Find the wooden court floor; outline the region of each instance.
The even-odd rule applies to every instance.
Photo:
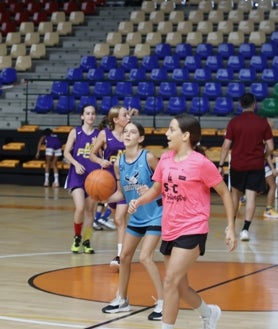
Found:
[[[116,231],[95,231],[92,240],[96,252],[94,255],[72,254],[70,250],[73,234],[72,222],[73,206],[71,198],[63,188],[56,189],[39,187],[27,187],[12,185],[0,185],[0,206],[1,210],[0,223],[0,277],[1,291],[0,328],[7,329],[85,328],[118,329],[132,328],[151,329],[160,329],[160,322],[147,321],[147,316],[151,311],[153,304],[154,289],[144,269],[138,262],[138,252],[135,256],[129,290],[129,297],[132,308],[131,312],[111,315],[102,313],[101,308],[113,298],[117,288],[118,274],[112,272],[107,264],[115,256],[116,244]],[[226,224],[220,199],[212,193],[212,207],[209,236],[205,256],[200,258],[190,273],[191,285],[210,303],[217,303],[223,310],[217,329],[278,329],[278,220],[264,220],[262,216],[266,196],[259,196],[255,219],[250,229],[251,242],[238,242],[238,249],[232,253],[227,252],[224,243],[224,230]],[[175,329],[201,329],[200,318],[182,302]],[[161,255],[157,249],[155,256],[163,275],[164,269]],[[242,228],[242,209],[237,222],[237,232]]]

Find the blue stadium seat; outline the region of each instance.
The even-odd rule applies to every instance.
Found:
[[[256,45],[253,43],[242,43],[241,45],[240,43],[238,50],[238,54],[241,54],[244,58],[249,59],[256,54]]]
[[[175,82],[169,81],[164,81],[160,83],[158,90],[158,95],[162,96],[163,99],[168,99],[172,96],[178,95],[177,94],[177,87]]]
[[[185,43],[180,43],[182,44],[177,44],[175,48],[175,52],[180,58],[181,59],[185,59],[187,56],[192,55],[192,48],[191,44]]]
[[[77,110],[80,114],[82,110],[85,105],[94,105],[92,106],[97,107],[97,101],[95,96],[91,95],[87,96],[81,96],[79,102]]]
[[[56,111],[59,114],[67,114],[75,111],[75,100],[74,96],[70,95],[66,96],[67,95],[63,95],[59,97],[57,102]]]
[[[85,81],[75,81],[72,88],[72,94],[76,97],[74,98],[80,99],[81,95],[82,96],[90,95],[90,86],[89,82]]]
[[[94,68],[90,69],[89,70],[87,74],[87,78],[89,81],[89,83],[95,83],[95,82],[100,80],[104,80],[105,76],[104,69],[99,67],[98,68]]]
[[[145,104],[144,111],[146,115],[154,115],[162,113],[164,109],[164,105],[163,100],[161,96],[148,96],[146,99]]]
[[[274,43],[277,47],[278,45],[278,31],[274,31],[271,33],[270,40],[273,44]]]
[[[241,96],[245,93],[245,84],[242,82],[233,81],[229,82],[227,86],[226,95],[234,100],[239,100]]]
[[[90,70],[88,69],[96,68],[97,66],[97,60],[95,56],[87,55],[84,56],[83,55],[80,61],[80,67],[84,72],[88,72]]]
[[[177,85],[181,85],[184,81],[189,80],[189,76],[190,77],[188,69],[185,67],[181,67],[183,68],[175,68],[172,73],[171,78],[175,81]]]
[[[154,53],[159,57],[157,58],[162,59],[166,57],[164,56],[168,56],[172,54],[171,48],[170,44],[166,43],[160,43],[155,46]]]
[[[113,82],[125,80],[125,71],[123,67],[119,67],[115,68],[111,68],[108,72],[107,76],[108,80],[112,81]]]
[[[158,68],[159,66],[159,60],[157,56],[158,55],[147,55],[142,58],[141,65],[145,70],[149,72],[154,68]]]
[[[219,68],[223,67],[223,60],[221,55],[217,54],[218,55],[211,55],[207,57],[206,62],[206,67],[208,67],[211,71],[212,72],[216,72]]]
[[[245,67],[245,63],[243,55],[239,54],[235,55],[232,55],[228,57],[227,62],[227,67],[232,69],[234,72],[238,72],[241,69]]]
[[[175,115],[184,112],[186,112],[186,100],[184,96],[173,96],[169,98],[167,109],[167,113],[170,115]]]
[[[94,86],[93,93],[97,98],[102,98],[104,96],[109,96],[112,92],[112,87],[111,82],[107,81],[97,81]]]
[[[263,43],[261,46],[261,54],[265,55],[268,59],[272,59],[277,53],[277,50],[274,44],[270,43]]]
[[[137,95],[139,95],[141,99],[145,99],[150,96],[154,96],[155,94],[155,86],[153,82],[147,81],[139,81],[137,87]]]
[[[234,79],[234,74],[232,69],[228,68],[219,68],[216,72],[216,80],[220,82],[221,82],[222,85],[226,85],[231,81]]]
[[[262,71],[261,75],[261,79],[262,81],[267,83],[269,87],[270,86],[273,86],[278,80],[278,69],[272,68],[266,68]]]
[[[69,68],[67,72],[66,78],[69,80],[82,80],[83,78],[83,72],[81,68],[79,67],[77,68]]]
[[[100,106],[100,110],[102,114],[107,115],[109,111],[111,108],[119,103],[118,97],[114,95],[110,96],[111,95],[107,96],[103,96],[103,98],[101,100]]]
[[[276,56],[274,56],[271,63],[271,67],[274,69],[278,69],[278,55]]]
[[[198,116],[201,116],[209,112],[210,106],[210,104],[208,98],[204,96],[196,96],[198,97],[193,97],[191,104],[188,111],[190,114]]]
[[[267,58],[263,55],[255,55],[250,58],[250,67],[253,67],[256,71],[257,72],[261,72],[266,68],[268,64],[267,62]]]
[[[100,62],[99,67],[103,68],[105,72],[107,72],[111,69],[113,68],[117,68],[118,67],[117,58],[115,56],[111,56],[107,55],[102,57]]]
[[[134,108],[139,110],[140,112],[141,108],[141,101],[139,96],[138,95],[135,95],[131,96],[125,96],[123,101],[123,105],[127,108]]]
[[[33,111],[37,113],[41,113],[42,114],[47,113],[53,110],[54,106],[53,97],[54,96],[47,94],[43,95],[40,95],[37,97],[35,106]]]
[[[139,81],[144,81],[146,78],[146,72],[145,68],[139,67],[140,68],[135,68],[130,70],[129,75],[129,80],[134,82],[134,84],[138,84]]]
[[[215,102],[214,106],[212,110],[212,114],[219,116],[226,116],[232,113],[233,113],[233,102],[232,98],[228,97],[221,96],[216,99]]]
[[[182,84],[181,93],[184,97],[185,96],[186,99],[191,99],[196,96],[200,95],[200,88],[198,83],[196,82],[185,82]]]
[[[213,54],[213,48],[212,44],[208,43],[200,43],[202,44],[198,44],[196,48],[196,54],[197,54],[202,58],[200,59],[205,59],[209,56]]]
[[[222,96],[222,86],[220,82],[206,82],[204,86],[204,88],[203,95],[207,97],[211,100],[215,100],[218,97]]]
[[[51,94],[55,99],[62,95],[68,95],[69,93],[69,83],[66,81],[53,81],[51,87]]]
[[[122,67],[127,71],[129,72],[131,69],[139,67],[138,57],[131,55],[129,56],[124,56],[121,61],[121,67]]]
[[[231,43],[222,43],[218,45],[217,50],[217,54],[221,55],[223,59],[227,59],[230,56],[235,54],[235,46]]]
[[[150,75],[150,79],[156,83],[158,83],[158,85],[161,81],[169,79],[168,78],[168,72],[166,68],[164,67],[158,67],[160,68],[155,68],[151,70]]]
[[[15,68],[10,67],[8,68],[4,68],[1,70],[0,77],[0,81],[3,83],[1,84],[7,85],[15,83],[17,80],[17,72]]]
[[[200,56],[196,55],[189,55],[185,58],[184,62],[184,66],[190,71],[188,72],[194,72],[197,68],[201,68],[202,66],[201,60]]]
[[[263,82],[252,82],[250,86],[250,92],[255,96],[257,101],[261,101],[265,98],[269,96],[268,86],[267,83]]]
[[[127,96],[132,96],[133,94],[133,86],[131,81],[118,81],[115,86],[115,94],[119,99],[123,99]]]
[[[247,68],[244,68],[240,69],[239,74],[238,72],[238,77],[240,81],[244,82],[245,84],[249,85],[254,81],[256,80],[257,76],[255,69],[251,67]]]
[[[203,67],[205,68],[197,68],[194,73],[194,80],[198,82],[202,85],[203,85],[208,81],[212,79],[212,77],[210,69],[207,67]]]
[[[164,57],[162,65],[169,71],[173,71],[175,68],[179,68],[180,66],[180,59],[178,55],[169,55]]]

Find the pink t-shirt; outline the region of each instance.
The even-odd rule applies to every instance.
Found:
[[[185,160],[178,162],[174,161],[174,151],[168,151],[162,155],[153,176],[153,180],[159,182],[162,186],[163,211],[162,224],[162,239],[166,241],[171,241],[182,235],[203,234],[208,232],[208,221],[210,214],[210,188],[216,185],[222,181],[222,177],[214,164],[208,158],[197,152],[193,151]]]

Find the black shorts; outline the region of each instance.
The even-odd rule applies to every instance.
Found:
[[[237,171],[232,168],[230,170],[231,186],[240,191],[244,193],[246,189],[251,190],[257,192],[263,192],[265,189],[265,170],[264,168],[260,170],[241,171]]]
[[[193,249],[197,246],[199,245],[200,253],[201,256],[205,254],[205,249],[207,237],[207,234],[195,234],[193,235],[184,235],[179,237],[175,240],[171,241],[165,241],[163,240],[161,244],[160,251],[163,255],[171,255],[171,252],[173,247],[185,249]]]

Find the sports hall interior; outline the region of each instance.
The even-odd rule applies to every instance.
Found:
[[[97,124],[108,112],[111,106],[118,104],[139,109],[139,121],[144,125],[146,132],[144,146],[159,157],[167,148],[165,132],[172,117],[181,112],[193,114],[199,119],[202,127],[202,143],[208,157],[217,164],[226,125],[231,118],[241,113],[239,98],[246,91],[256,95],[258,114],[273,118],[275,149],[278,141],[278,2],[269,0],[188,0],[150,1],[128,0],[73,0],[67,1],[33,0],[2,0],[0,4],[0,148],[1,266],[0,277],[2,282],[0,328],[41,328],[160,328],[160,322],[148,322],[146,315],[153,304],[151,283],[135,255],[130,286],[130,301],[134,310],[129,314],[103,315],[100,308],[112,299],[117,288],[118,274],[109,272],[109,262],[114,254],[116,235],[114,231],[95,231],[93,237],[95,255],[71,255],[73,205],[71,197],[63,188],[43,188],[44,152],[42,147],[40,159],[35,159],[37,143],[43,129],[52,128],[59,136],[64,144],[71,128],[81,124],[80,113],[82,105],[89,102],[95,105],[97,110]],[[195,266],[191,277],[194,286],[208,301],[218,303],[224,311],[218,328],[233,329],[278,329],[277,265],[278,261],[277,242],[278,230],[276,220],[263,220],[265,195],[259,196],[250,242],[244,243],[239,241],[237,250],[231,254],[227,252],[224,243],[225,216],[221,200],[212,192],[211,231],[205,256]],[[182,304],[176,328],[199,327],[201,322],[187,306]],[[61,187],[66,177],[68,165],[61,156],[59,163]],[[163,271],[163,260],[158,250],[155,256]],[[243,213],[241,208],[236,230],[242,225]]]

